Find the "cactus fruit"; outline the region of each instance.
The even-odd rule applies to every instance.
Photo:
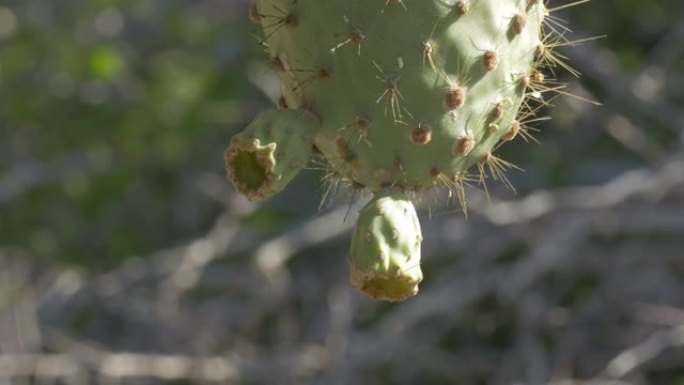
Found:
[[[463,198],[463,184],[473,179],[468,170],[477,165],[482,182],[487,174],[508,184],[502,171],[512,165],[492,155],[501,144],[520,136],[529,138],[526,123],[545,103],[540,93],[560,87],[546,85],[540,71],[545,66],[561,64],[549,48],[563,43],[563,37],[544,33],[544,23],[549,11],[541,0],[255,0],[250,4],[250,19],[259,24],[265,35],[261,43],[269,54],[271,67],[279,76],[282,91],[277,110],[264,112],[242,133],[235,137],[226,152],[228,174],[239,190],[252,199],[263,199],[279,191],[300,169],[313,148],[328,161],[332,176],[377,194],[373,201],[363,209],[352,245],[352,280],[355,286],[375,298],[398,299],[415,294],[420,277],[419,256],[420,233],[413,208],[404,194],[443,186]],[[415,269],[407,265],[415,262]]]
[[[357,225],[353,235],[349,256],[351,281],[353,286],[375,299],[396,301],[403,300],[417,293],[419,284],[423,277],[420,267],[420,246],[422,239],[420,227],[414,206],[402,191],[391,189],[382,189],[360,212]]]
[[[317,118],[306,111],[301,110],[270,110],[262,112],[246,129],[232,138],[231,143],[225,153],[226,170],[230,179],[234,181],[237,188],[251,200],[263,200],[282,190],[290,181],[308,162],[311,157],[314,131],[318,126]]]

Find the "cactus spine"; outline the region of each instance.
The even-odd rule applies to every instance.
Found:
[[[548,53],[550,39],[542,30],[548,11],[540,0],[330,0],[324,1],[256,0],[250,5],[250,18],[264,29],[263,44],[282,83],[281,109],[265,112],[228,147],[226,160],[229,176],[240,190],[253,199],[263,199],[280,190],[300,168],[280,165],[296,152],[298,162],[309,156],[311,144],[328,160],[332,175],[377,194],[362,211],[350,254],[353,285],[376,299],[400,299],[415,294],[420,277],[419,256],[420,233],[414,211],[404,193],[422,191],[436,186],[446,187],[460,197],[471,168],[476,165],[483,179],[487,173],[508,183],[502,173],[510,164],[492,155],[500,144],[528,134],[524,122],[536,112],[529,99],[545,90],[539,71],[545,62],[555,64],[557,57]],[[285,159],[269,158],[262,146],[287,147]],[[260,177],[270,181],[270,176],[256,177],[263,167],[279,177],[264,187],[253,188]],[[393,274],[406,278],[407,287],[400,290],[388,281]],[[304,120],[298,130],[285,133],[283,121]],[[407,258],[417,266],[409,269],[401,258]],[[261,134],[264,125],[270,127],[269,134]],[[246,151],[253,156],[238,155]],[[370,232],[368,226],[379,226]]]

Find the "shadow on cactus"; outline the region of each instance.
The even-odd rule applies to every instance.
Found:
[[[352,285],[374,299],[401,301],[417,293],[422,276],[420,269],[420,229],[415,211],[408,196],[436,187],[446,188],[465,205],[464,184],[474,181],[483,184],[488,177],[510,185],[503,172],[513,165],[493,155],[501,145],[518,137],[532,139],[527,123],[542,119],[536,115],[546,105],[545,92],[562,92],[563,85],[545,76],[542,69],[560,66],[572,71],[552,49],[570,43],[563,36],[566,30],[550,12],[586,1],[580,1],[550,9],[540,0],[337,0],[319,1],[257,0],[250,5],[250,17],[265,33],[261,43],[270,56],[270,65],[280,78],[282,93],[276,109],[263,112],[241,133],[234,137],[226,152],[227,172],[237,189],[253,200],[262,200],[280,191],[308,163],[314,147],[327,161],[332,181],[346,181],[375,195],[361,211],[349,254]]]

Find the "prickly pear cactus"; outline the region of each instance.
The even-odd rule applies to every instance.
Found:
[[[264,199],[281,189],[301,168],[312,147],[328,161],[333,177],[377,194],[362,211],[350,254],[353,285],[376,299],[398,300],[415,294],[420,278],[419,255],[420,233],[415,212],[405,194],[443,186],[462,198],[464,182],[474,180],[468,171],[476,165],[482,181],[486,175],[506,181],[502,170],[511,165],[493,155],[498,146],[517,137],[529,137],[525,122],[535,120],[535,99],[544,103],[540,92],[550,89],[539,69],[546,64],[555,65],[558,57],[549,52],[561,39],[551,39],[542,29],[549,10],[538,0],[257,0],[250,5],[250,19],[260,25],[271,68],[280,76],[282,93],[276,109],[266,112],[233,140],[226,152],[227,173],[239,190],[254,200]]]

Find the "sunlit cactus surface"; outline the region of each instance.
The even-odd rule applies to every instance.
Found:
[[[420,280],[420,243],[422,238],[411,197],[434,187],[446,188],[465,207],[464,185],[492,178],[510,185],[503,172],[512,165],[494,155],[499,146],[517,138],[532,139],[528,123],[538,120],[538,108],[545,106],[544,91],[556,91],[561,87],[543,75],[544,68],[565,65],[551,49],[564,43],[564,37],[548,24],[551,12],[542,1],[516,0],[257,0],[250,5],[249,19],[260,25],[261,43],[268,55],[268,66],[277,73],[281,84],[276,108],[263,112],[241,133],[233,138],[225,154],[228,175],[239,191],[252,200],[263,200],[280,191],[315,156],[324,158],[328,168],[326,180],[330,185],[345,184],[374,193],[374,199],[361,210],[349,257],[353,286],[375,299],[402,300],[417,293]]]

